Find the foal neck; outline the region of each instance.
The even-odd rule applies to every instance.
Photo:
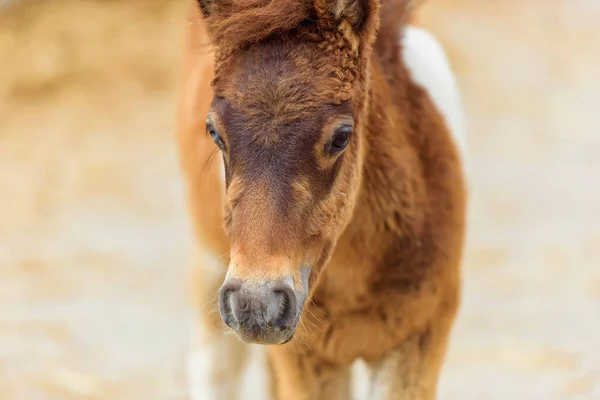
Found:
[[[417,235],[422,227],[424,217],[422,203],[425,196],[425,185],[419,152],[421,146],[420,139],[415,135],[411,126],[411,122],[421,117],[414,115],[414,107],[409,100],[413,87],[408,78],[406,70],[400,58],[393,64],[385,64],[375,55],[371,61],[370,82],[370,98],[367,114],[365,130],[366,149],[363,170],[363,178],[359,198],[347,234],[356,241],[359,237],[372,238],[391,235],[400,237]],[[372,248],[376,253],[380,248]]]

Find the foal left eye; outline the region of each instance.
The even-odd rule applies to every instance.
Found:
[[[206,129],[207,133],[211,136],[216,145],[222,150],[224,150],[224,144],[213,123],[209,120],[207,120],[206,125]]]

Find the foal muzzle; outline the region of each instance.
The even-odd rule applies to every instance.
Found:
[[[230,328],[234,330],[241,340],[248,343],[273,344],[283,344],[288,342],[292,339],[300,318],[306,298],[309,268],[303,268],[302,279],[302,287],[299,291],[294,286],[291,276],[283,279],[253,283],[231,278],[226,279],[220,290],[220,313],[223,320]]]

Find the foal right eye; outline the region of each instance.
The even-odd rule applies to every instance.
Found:
[[[207,133],[211,136],[216,145],[222,150],[224,150],[224,144],[213,123],[209,120],[207,120],[206,125],[206,129]]]

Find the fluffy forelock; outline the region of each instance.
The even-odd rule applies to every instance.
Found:
[[[288,0],[231,0],[220,4],[212,9],[204,19],[213,42],[216,46],[231,49],[238,49],[261,41],[274,34],[283,34],[296,28],[305,21],[310,20],[313,15],[312,2],[308,1]]]

